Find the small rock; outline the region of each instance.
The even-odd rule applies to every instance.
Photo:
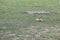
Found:
[[[43,22],[44,20],[40,18],[37,18],[36,21],[39,22]]]

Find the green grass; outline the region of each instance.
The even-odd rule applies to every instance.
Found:
[[[60,6],[59,2],[60,0],[7,0],[3,1],[5,0],[0,0],[0,40],[60,40]],[[24,11],[26,11],[27,10],[48,10],[53,12],[49,14],[32,14],[32,15],[24,13]],[[40,18],[44,19],[44,22],[36,22],[35,18],[36,20],[36,18]]]

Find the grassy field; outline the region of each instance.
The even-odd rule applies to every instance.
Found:
[[[0,0],[0,40],[60,40],[60,0]],[[53,11],[49,14],[32,14],[32,15],[24,13],[24,11],[26,11],[27,10],[46,10]],[[36,18],[40,18],[44,19],[44,22],[36,22],[35,18],[36,20]]]

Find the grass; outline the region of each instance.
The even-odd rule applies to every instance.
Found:
[[[60,0],[7,0],[3,1],[5,0],[0,0],[0,40],[60,40],[60,6],[59,2]],[[23,12],[27,10],[48,10],[53,12],[49,14],[35,14],[29,15],[31,14],[26,14]],[[44,20],[44,22],[36,22],[35,18],[36,19],[37,18],[43,18]]]

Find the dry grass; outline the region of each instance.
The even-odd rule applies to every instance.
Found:
[[[19,39],[24,40],[59,40],[60,38],[60,28],[56,27],[58,26],[52,27],[44,27],[39,30],[38,31],[38,26],[30,26],[27,28],[20,29],[22,30],[20,31],[24,33],[20,34],[19,30],[17,35],[17,32],[16,34],[17,31],[5,31],[1,30],[0,33],[0,39],[2,40],[6,39],[4,40],[21,40]]]

